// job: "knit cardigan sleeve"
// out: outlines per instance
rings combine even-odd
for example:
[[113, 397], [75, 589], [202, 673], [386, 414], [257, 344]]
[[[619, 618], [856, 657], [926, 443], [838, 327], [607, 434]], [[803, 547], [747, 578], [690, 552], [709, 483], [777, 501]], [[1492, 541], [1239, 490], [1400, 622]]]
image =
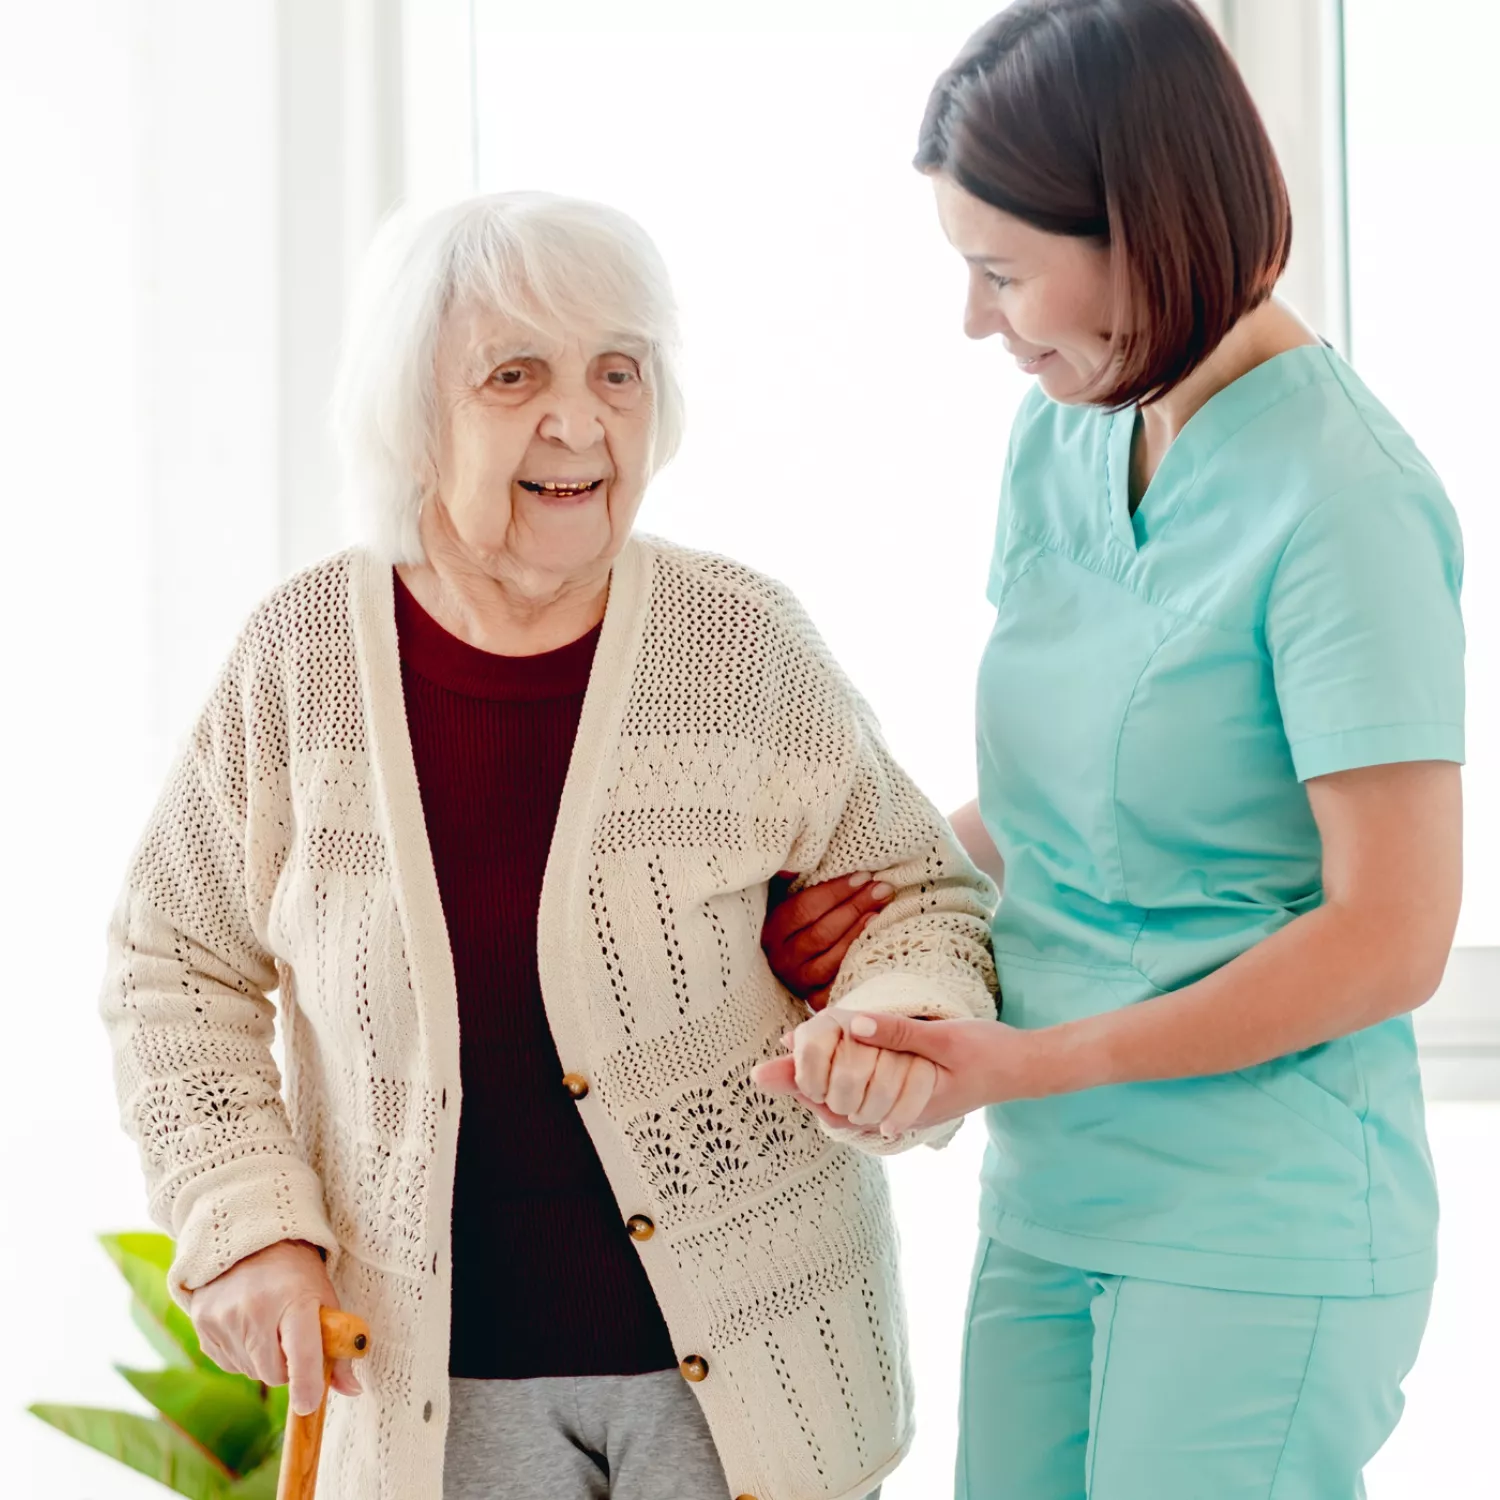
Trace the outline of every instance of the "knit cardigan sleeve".
[[[994, 1018], [997, 983], [988, 927], [999, 897], [995, 885], [973, 865], [946, 822], [889, 753], [872, 710], [844, 674], [799, 606], [787, 597], [787, 618], [803, 642], [807, 670], [841, 707], [841, 735], [845, 772], [796, 843], [789, 868], [797, 872], [796, 890], [858, 871], [871, 871], [895, 888], [895, 898], [872, 920], [845, 957], [829, 995], [830, 1006], [932, 1019]], [[958, 1122], [884, 1141], [877, 1131], [825, 1129], [831, 1136], [873, 1154], [894, 1154], [920, 1144], [944, 1146], [958, 1130]]]
[[131, 863], [108, 933], [108, 964], [100, 1006], [111, 1041], [123, 1125], [140, 1150], [152, 1218], [177, 1241], [170, 1286], [184, 1306], [192, 1292], [250, 1254], [282, 1239], [304, 1240], [332, 1252], [337, 1243], [325, 1216], [321, 1185], [294, 1142], [273, 1053], [274, 1009], [267, 997], [279, 981], [276, 961], [266, 945], [264, 921], [290, 822], [285, 782], [285, 712], [273, 673], [257, 672], [254, 620], [228, 664], [171, 775]]

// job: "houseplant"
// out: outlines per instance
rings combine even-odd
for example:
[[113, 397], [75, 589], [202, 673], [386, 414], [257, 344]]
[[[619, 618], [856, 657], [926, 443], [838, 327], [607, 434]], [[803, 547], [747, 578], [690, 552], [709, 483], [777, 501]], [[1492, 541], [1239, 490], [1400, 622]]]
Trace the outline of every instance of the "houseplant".
[[155, 1417], [120, 1411], [43, 1403], [28, 1408], [40, 1419], [192, 1500], [274, 1500], [287, 1407], [287, 1391], [223, 1372], [203, 1353], [188, 1317], [171, 1298], [166, 1279], [174, 1247], [167, 1236], [151, 1233], [101, 1235], [101, 1243], [130, 1287], [132, 1318], [166, 1365], [153, 1372], [117, 1367], [122, 1377], [157, 1411]]

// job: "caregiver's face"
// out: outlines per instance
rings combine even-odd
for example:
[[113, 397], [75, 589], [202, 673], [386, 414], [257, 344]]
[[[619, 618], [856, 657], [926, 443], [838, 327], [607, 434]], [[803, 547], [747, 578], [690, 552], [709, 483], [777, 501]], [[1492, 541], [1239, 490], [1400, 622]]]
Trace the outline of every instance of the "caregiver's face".
[[445, 317], [434, 362], [439, 412], [434, 484], [449, 527], [469, 557], [494, 576], [565, 581], [589, 576], [613, 559], [627, 539], [647, 483], [655, 426], [653, 402], [643, 380], [647, 350], [603, 329], [562, 330], [543, 338], [483, 306], [460, 304]]
[[1079, 402], [1111, 356], [1112, 303], [1109, 250], [1083, 238], [1046, 233], [976, 198], [942, 172], [931, 176], [944, 235], [969, 265], [969, 283], [964, 323], [967, 336], [978, 339], [998, 335], [1023, 372], [1037, 376], [1047, 395], [1060, 402]]

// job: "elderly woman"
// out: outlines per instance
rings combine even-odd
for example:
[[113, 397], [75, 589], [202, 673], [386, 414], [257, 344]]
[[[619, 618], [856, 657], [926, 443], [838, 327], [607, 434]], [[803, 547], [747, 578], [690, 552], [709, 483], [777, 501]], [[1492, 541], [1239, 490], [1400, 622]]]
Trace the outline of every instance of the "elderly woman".
[[[935, 1019], [993, 1015], [987, 923], [994, 892], [885, 750], [870, 716], [786, 590], [731, 562], [631, 536], [646, 483], [676, 449], [681, 425], [671, 292], [654, 248], [632, 221], [597, 205], [530, 194], [471, 200], [384, 234], [346, 356], [339, 407], [354, 489], [373, 519], [373, 541], [296, 576], [254, 612], [150, 822], [114, 921], [105, 1001], [125, 1122], [141, 1148], [154, 1216], [178, 1241], [171, 1281], [213, 1358], [314, 1406], [320, 1393], [319, 1304], [350, 1306], [373, 1326], [367, 1391], [330, 1411], [321, 1494], [335, 1500], [854, 1498], [872, 1492], [910, 1443], [911, 1401], [891, 1220], [878, 1154], [926, 1137], [819, 1128], [793, 1103], [764, 1095], [749, 1076], [807, 1012], [771, 974], [759, 942], [769, 882], [784, 871], [806, 884], [854, 874], [885, 898], [832, 977], [830, 1003]], [[877, 1114], [895, 1109], [931, 1066], [890, 1053], [868, 1084]], [[287, 1085], [272, 1060], [273, 991], [279, 992]]]

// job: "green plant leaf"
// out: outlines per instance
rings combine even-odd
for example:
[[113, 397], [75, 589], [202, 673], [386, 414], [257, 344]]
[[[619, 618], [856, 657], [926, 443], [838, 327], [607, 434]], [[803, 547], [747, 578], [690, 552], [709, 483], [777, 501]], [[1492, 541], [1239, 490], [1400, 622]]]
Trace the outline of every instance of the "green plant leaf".
[[203, 1447], [236, 1476], [247, 1474], [265, 1458], [272, 1435], [270, 1414], [259, 1383], [242, 1376], [192, 1369], [172, 1369], [146, 1372], [120, 1368], [119, 1373], [170, 1423]]
[[264, 1437], [259, 1445], [247, 1451], [239, 1472], [246, 1477], [265, 1462], [279, 1455], [284, 1435], [285, 1423], [285, 1409], [278, 1414], [269, 1399], [266, 1404], [267, 1420]]
[[253, 1469], [267, 1460], [275, 1460], [280, 1451], [289, 1412], [289, 1386], [271, 1387], [256, 1384], [255, 1388], [266, 1415], [266, 1436], [260, 1450], [247, 1453], [241, 1472]]
[[231, 1476], [192, 1440], [162, 1421], [124, 1412], [50, 1404], [31, 1405], [31, 1413], [67, 1435], [128, 1466], [190, 1500], [225, 1500], [234, 1493]]
[[200, 1368], [145, 1304], [138, 1297], [132, 1297], [130, 1311], [132, 1320], [157, 1354], [172, 1367], [191, 1369]]
[[287, 1423], [289, 1408], [289, 1386], [284, 1385], [279, 1387], [271, 1387], [266, 1389], [266, 1399], [272, 1425], [278, 1434], [284, 1430]]
[[144, 1310], [180, 1348], [191, 1363], [199, 1369], [216, 1370], [217, 1366], [203, 1353], [189, 1318], [173, 1299], [168, 1288], [167, 1275], [174, 1253], [171, 1238], [158, 1233], [123, 1233], [100, 1236], [100, 1242], [126, 1280]]
[[280, 1449], [246, 1477], [230, 1487], [227, 1493], [235, 1500], [275, 1500], [278, 1488], [280, 1465]]

